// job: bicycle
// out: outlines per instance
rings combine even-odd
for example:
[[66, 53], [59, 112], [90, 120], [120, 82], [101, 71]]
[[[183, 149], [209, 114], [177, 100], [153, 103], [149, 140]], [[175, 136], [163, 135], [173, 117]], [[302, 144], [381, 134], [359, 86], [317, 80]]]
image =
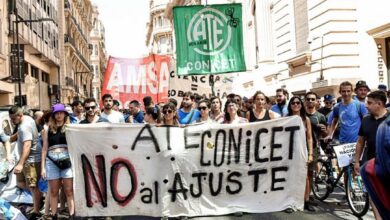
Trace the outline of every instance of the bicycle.
[[[331, 144], [321, 143], [321, 146], [324, 151], [325, 155], [320, 155], [317, 162], [320, 168], [319, 170], [314, 171], [314, 179], [312, 185], [312, 191], [315, 198], [321, 201], [324, 201], [333, 192], [335, 187], [341, 188], [346, 194], [348, 205], [352, 212], [355, 216], [360, 217], [364, 216], [367, 212], [369, 208], [369, 198], [367, 193], [364, 187], [363, 181], [359, 175], [354, 175], [353, 163], [341, 169], [337, 176], [334, 175], [336, 171], [334, 169], [332, 165], [332, 160], [337, 158], [335, 153], [333, 147], [338, 145], [336, 144]], [[346, 176], [346, 183], [344, 187], [338, 183], [342, 176]]]

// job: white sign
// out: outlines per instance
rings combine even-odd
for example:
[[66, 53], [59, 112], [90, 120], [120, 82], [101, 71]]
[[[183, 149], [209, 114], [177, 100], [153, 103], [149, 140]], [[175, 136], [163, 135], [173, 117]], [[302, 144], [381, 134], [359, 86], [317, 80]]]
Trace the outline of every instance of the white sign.
[[354, 160], [355, 153], [356, 147], [356, 143], [348, 143], [350, 144], [346, 144], [335, 146], [334, 147], [335, 152], [338, 160], [338, 163], [339, 167], [345, 167], [352, 163]]
[[74, 184], [76, 213], [80, 216], [120, 216], [133, 215], [174, 217], [179, 216], [193, 216], [222, 215], [237, 212], [259, 213], [280, 211], [290, 207], [296, 209], [303, 209], [305, 183], [307, 171], [306, 165], [307, 155], [305, 130], [300, 117], [290, 117], [264, 122], [233, 125], [205, 124], [184, 127], [151, 127], [147, 125], [110, 124], [78, 125], [68, 125], [66, 133], [74, 171]]

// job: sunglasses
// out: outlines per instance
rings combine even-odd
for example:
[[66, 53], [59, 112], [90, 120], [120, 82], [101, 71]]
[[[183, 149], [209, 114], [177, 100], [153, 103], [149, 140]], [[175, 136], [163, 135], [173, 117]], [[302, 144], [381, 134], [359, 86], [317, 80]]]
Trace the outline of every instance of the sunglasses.
[[313, 98], [306, 98], [306, 101], [315, 101], [317, 99]]
[[302, 104], [298, 101], [293, 101], [295, 102], [291, 102], [291, 105], [300, 105]]
[[163, 110], [163, 114], [165, 114], [169, 113], [169, 114], [173, 113], [173, 111], [169, 109], [167, 110]]
[[198, 107], [198, 109], [199, 111], [209, 109], [205, 106], [201, 106], [203, 107]]
[[95, 106], [89, 106], [84, 108], [86, 109], [84, 110], [88, 110], [87, 111], [91, 109], [95, 109], [97, 107]]

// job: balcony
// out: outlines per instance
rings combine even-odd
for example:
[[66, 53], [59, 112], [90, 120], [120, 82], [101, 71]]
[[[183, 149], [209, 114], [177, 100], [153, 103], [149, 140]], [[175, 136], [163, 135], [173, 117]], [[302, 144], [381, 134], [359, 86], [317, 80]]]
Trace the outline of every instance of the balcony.
[[164, 11], [167, 5], [170, 1], [168, 0], [154, 0], [151, 2], [150, 9], [150, 13], [153, 14], [158, 11]]
[[89, 63], [75, 45], [75, 43], [74, 39], [70, 36], [66, 34], [65, 35], [64, 39], [65, 43], [65, 46], [70, 46], [75, 53], [76, 55], [79, 59], [82, 64], [90, 71], [92, 71], [92, 69]]

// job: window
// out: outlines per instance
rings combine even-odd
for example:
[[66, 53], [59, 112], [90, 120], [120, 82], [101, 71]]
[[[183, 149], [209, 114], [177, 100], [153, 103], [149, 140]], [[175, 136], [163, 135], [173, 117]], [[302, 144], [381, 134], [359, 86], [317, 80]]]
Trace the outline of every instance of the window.
[[49, 80], [50, 82], [49, 78], [49, 74], [45, 72], [42, 71], [41, 76], [42, 74], [42, 81], [49, 84]]
[[30, 65], [31, 71], [31, 76], [38, 80], [39, 80], [39, 69], [36, 67], [32, 65]]

